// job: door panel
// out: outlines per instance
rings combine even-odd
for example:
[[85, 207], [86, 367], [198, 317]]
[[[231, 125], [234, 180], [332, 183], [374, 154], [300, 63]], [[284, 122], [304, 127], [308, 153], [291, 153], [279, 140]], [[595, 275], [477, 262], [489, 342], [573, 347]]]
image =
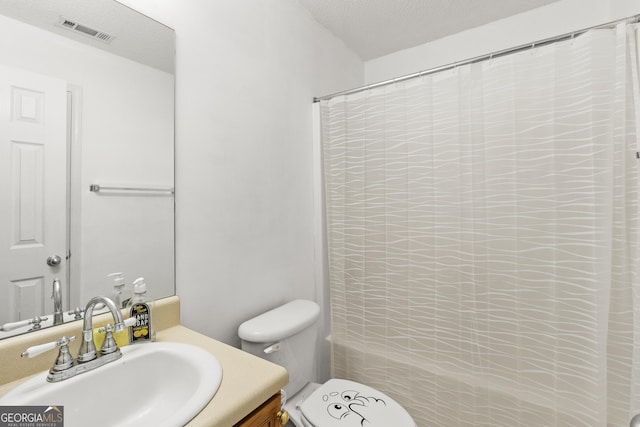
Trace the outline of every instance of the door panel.
[[[10, 298], [0, 298], [0, 324], [25, 319], [53, 312], [53, 304], [50, 299], [54, 277], [66, 283], [66, 261], [67, 223], [66, 219], [67, 145], [66, 120], [67, 113], [66, 82], [61, 80], [9, 67], [0, 66], [0, 172], [0, 275], [0, 295], [10, 295]], [[47, 265], [46, 260], [49, 255], [60, 255], [64, 261], [54, 268]]]

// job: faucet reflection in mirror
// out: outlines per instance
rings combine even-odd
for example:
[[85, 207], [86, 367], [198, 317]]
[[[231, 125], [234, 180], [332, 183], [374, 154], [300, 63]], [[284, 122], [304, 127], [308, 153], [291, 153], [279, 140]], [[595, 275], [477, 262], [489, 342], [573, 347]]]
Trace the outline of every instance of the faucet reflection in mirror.
[[34, 330], [40, 329], [42, 327], [41, 323], [50, 319], [46, 316], [43, 317], [37, 316], [33, 318], [15, 322], [9, 322], [4, 324], [0, 327], [0, 331], [4, 331], [6, 332], [15, 330], [24, 326], [33, 325], [29, 331]]
[[[64, 322], [64, 315], [62, 307], [62, 287], [59, 279], [55, 278], [53, 282], [51, 298], [54, 302], [53, 322], [51, 323], [53, 326], [61, 324]], [[35, 316], [34, 318], [22, 320], [14, 322], [9, 322], [5, 323], [0, 326], [0, 331], [7, 332], [16, 330], [29, 325], [33, 325], [28, 331], [38, 330], [42, 328], [42, 323], [48, 320], [49, 316]]]
[[53, 317], [54, 315], [53, 326], [63, 323], [62, 295], [62, 290], [60, 282], [58, 278], [55, 278], [53, 282], [52, 293], [51, 297], [54, 301], [54, 312]]
[[[68, 344], [75, 340], [75, 336], [68, 338], [63, 336], [60, 340], [28, 348], [20, 355], [24, 358], [34, 357], [56, 348], [60, 348], [58, 356], [47, 377], [48, 382], [58, 382], [92, 370], [118, 359], [123, 356], [113, 337], [113, 332], [120, 332], [135, 322], [135, 318], [123, 320], [121, 312], [110, 298], [98, 296], [91, 299], [85, 307], [85, 314], [82, 332], [82, 341], [78, 355], [75, 362], [69, 351]], [[92, 318], [94, 307], [99, 304], [104, 304], [110, 311], [114, 320], [114, 325], [108, 324], [99, 331], [106, 334], [103, 344], [99, 353], [97, 353], [93, 335]]]

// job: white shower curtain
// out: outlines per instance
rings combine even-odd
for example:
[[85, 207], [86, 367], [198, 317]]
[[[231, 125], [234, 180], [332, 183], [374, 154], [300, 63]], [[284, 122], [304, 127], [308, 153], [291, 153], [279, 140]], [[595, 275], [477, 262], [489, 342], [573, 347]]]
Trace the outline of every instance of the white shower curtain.
[[629, 426], [630, 417], [640, 410], [640, 295], [638, 271], [638, 180], [636, 100], [638, 96], [635, 27], [621, 23], [616, 28], [592, 30], [575, 38], [383, 87], [322, 102], [321, 108], [332, 325], [332, 375], [371, 384], [398, 400], [421, 426]]

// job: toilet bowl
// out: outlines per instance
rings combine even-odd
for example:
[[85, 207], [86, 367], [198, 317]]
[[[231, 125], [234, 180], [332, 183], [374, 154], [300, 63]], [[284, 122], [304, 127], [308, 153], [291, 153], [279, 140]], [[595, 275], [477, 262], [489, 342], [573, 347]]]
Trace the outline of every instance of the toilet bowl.
[[311, 381], [315, 376], [316, 339], [316, 324], [320, 311], [318, 304], [307, 300], [295, 300], [244, 322], [238, 330], [243, 350], [282, 366], [286, 368], [289, 374], [289, 383], [283, 390], [284, 409], [289, 413], [291, 421], [298, 427], [416, 427], [415, 422], [406, 410], [392, 398], [369, 386], [345, 379], [331, 379], [323, 384], [318, 384]]

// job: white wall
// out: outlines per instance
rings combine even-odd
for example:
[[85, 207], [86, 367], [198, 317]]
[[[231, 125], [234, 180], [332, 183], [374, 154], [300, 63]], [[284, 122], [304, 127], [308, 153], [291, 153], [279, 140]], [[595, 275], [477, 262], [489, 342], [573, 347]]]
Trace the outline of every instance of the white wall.
[[310, 17], [296, 0], [261, 1], [257, 0], [164, 0], [160, 1], [126, 0], [128, 4], [175, 29], [177, 38], [177, 139], [176, 143], [177, 229], [177, 291], [182, 303], [182, 324], [232, 345], [238, 345], [237, 328], [244, 320], [294, 298], [315, 298], [312, 123], [312, 98], [363, 84], [363, 65], [360, 59]]
[[80, 195], [81, 217], [74, 215], [71, 220], [79, 223], [79, 238], [72, 247], [72, 257], [81, 273], [72, 279], [81, 289], [71, 295], [71, 308], [84, 304], [93, 296], [109, 294], [112, 288], [105, 274], [122, 270], [129, 283], [138, 276], [146, 276], [151, 294], [169, 295], [173, 293], [173, 201], [171, 197], [124, 197], [99, 195], [88, 191], [90, 183], [167, 186], [173, 184], [173, 114], [174, 76], [85, 45], [0, 15], [0, 63], [59, 78], [82, 89], [81, 147], [74, 155], [80, 152], [81, 174], [77, 190]]
[[582, 29], [640, 13], [640, 3], [636, 0], [563, 0], [482, 26], [452, 35], [433, 42], [397, 52], [365, 62], [365, 79], [367, 84], [374, 83], [456, 62]]

